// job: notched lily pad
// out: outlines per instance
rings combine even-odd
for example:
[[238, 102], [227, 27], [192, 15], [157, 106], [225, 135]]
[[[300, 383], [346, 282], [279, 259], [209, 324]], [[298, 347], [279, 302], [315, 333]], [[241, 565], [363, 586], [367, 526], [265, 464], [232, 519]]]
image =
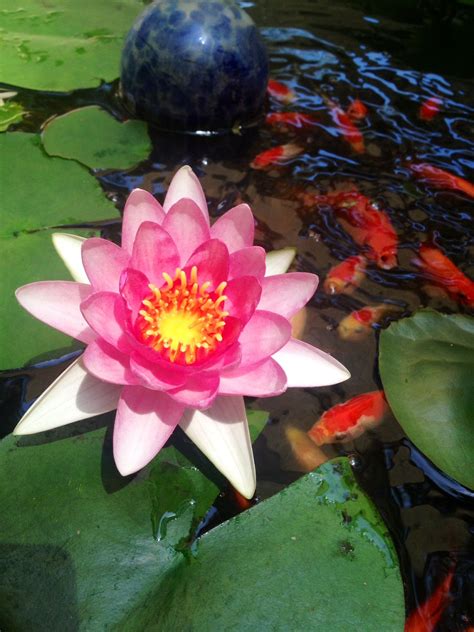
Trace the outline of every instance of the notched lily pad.
[[[115, 119], [103, 109], [97, 106], [90, 106], [69, 112], [53, 119], [47, 124], [42, 134], [42, 142], [47, 153], [51, 156], [57, 156], [78, 161], [88, 167], [96, 169], [127, 169], [146, 159], [150, 152], [152, 147], [147, 131], [146, 123], [136, 120], [131, 120], [121, 123]], [[83, 142], [86, 137], [88, 142]]]
[[425, 310], [390, 325], [381, 335], [379, 365], [385, 393], [394, 414], [410, 439], [433, 463], [447, 474], [469, 488], [474, 489], [474, 470], [472, 466], [474, 450], [474, 318], [462, 315], [445, 315], [429, 310]]
[[[106, 199], [98, 183], [85, 168], [71, 161], [49, 157], [44, 153], [38, 135], [19, 132], [11, 133], [0, 134], [0, 155], [7, 157], [4, 168], [0, 170], [0, 189], [2, 193], [2, 202], [0, 210], [0, 244], [2, 251], [0, 270], [2, 281], [2, 290], [0, 306], [0, 345], [2, 352], [0, 359], [0, 369], [18, 368], [34, 361], [77, 348], [76, 342], [44, 325], [25, 312], [17, 303], [14, 293], [19, 286], [38, 280], [71, 279], [66, 269], [54, 250], [51, 241], [51, 227], [72, 224], [79, 225], [120, 216], [112, 203]], [[77, 233], [89, 237], [91, 230]]]

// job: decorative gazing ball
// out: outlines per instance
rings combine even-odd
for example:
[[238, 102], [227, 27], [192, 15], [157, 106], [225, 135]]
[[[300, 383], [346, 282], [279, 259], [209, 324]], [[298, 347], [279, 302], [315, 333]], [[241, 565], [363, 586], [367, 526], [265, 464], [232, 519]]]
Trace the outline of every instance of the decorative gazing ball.
[[263, 106], [268, 78], [268, 64], [265, 46], [252, 19], [230, 0], [162, 0], [153, 3], [141, 14], [127, 35], [121, 59], [121, 94], [126, 106], [133, 115], [156, 124], [161, 128], [191, 131], [220, 131], [247, 124], [256, 119]]

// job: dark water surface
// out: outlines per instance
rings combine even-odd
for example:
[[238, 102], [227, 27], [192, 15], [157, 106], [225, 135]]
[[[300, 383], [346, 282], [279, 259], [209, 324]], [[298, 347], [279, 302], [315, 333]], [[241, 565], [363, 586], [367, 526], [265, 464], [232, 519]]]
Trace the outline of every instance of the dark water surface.
[[[400, 237], [399, 266], [387, 271], [371, 265], [362, 287], [352, 295], [329, 296], [320, 289], [310, 303], [304, 338], [335, 356], [349, 368], [353, 378], [339, 386], [316, 389], [294, 389], [277, 398], [252, 402], [252, 406], [270, 411], [271, 420], [255, 446], [259, 499], [267, 498], [302, 475], [302, 469], [292, 455], [283, 429], [290, 423], [306, 431], [326, 409], [353, 396], [382, 387], [377, 370], [377, 327], [364, 342], [341, 341], [335, 328], [343, 317], [367, 304], [391, 303], [400, 309], [382, 322], [382, 326], [425, 305], [448, 313], [469, 311], [444, 298], [431, 298], [422, 292], [422, 278], [411, 262], [421, 240], [433, 239], [469, 277], [474, 278], [473, 201], [461, 193], [438, 191], [412, 180], [405, 165], [408, 160], [426, 161], [473, 181], [474, 93], [471, 38], [474, 34], [474, 10], [467, 5], [447, 2], [391, 3], [298, 0], [290, 3], [261, 1], [240, 3], [261, 27], [269, 51], [272, 77], [290, 84], [298, 97], [289, 107], [269, 100], [269, 111], [295, 110], [313, 114], [318, 121], [310, 130], [276, 131], [264, 125], [240, 134], [213, 138], [178, 135], [152, 130], [154, 146], [151, 158], [132, 171], [96, 173], [105, 191], [121, 210], [129, 191], [137, 186], [151, 190], [161, 201], [171, 176], [181, 164], [189, 164], [200, 177], [214, 218], [242, 200], [250, 204], [258, 221], [257, 241], [267, 249], [296, 246], [298, 250], [296, 268], [324, 276], [334, 263], [360, 251], [331, 214], [306, 207], [300, 202], [304, 193], [326, 192], [335, 186], [357, 184], [360, 191], [378, 203], [390, 217]], [[473, 558], [474, 494], [443, 475], [410, 443], [393, 417], [388, 417], [381, 426], [350, 443], [335, 445], [327, 454], [349, 454], [361, 482], [375, 502], [390, 528], [400, 557], [409, 610], [422, 603], [455, 562], [456, 574], [452, 588], [453, 598], [435, 631], [461, 632], [474, 623], [474, 563]], [[17, 129], [37, 132], [48, 117], [91, 103], [100, 104], [120, 118], [115, 84], [65, 95], [19, 90], [19, 99], [32, 113]], [[64, 360], [14, 374], [6, 374], [0, 384], [3, 413], [10, 431], [29, 402], [65, 368]], [[362, 126], [366, 145], [365, 154], [354, 153], [335, 128], [322, 95], [346, 107], [355, 96], [367, 105], [370, 111]], [[257, 153], [289, 141], [304, 147], [304, 153], [285, 164], [263, 172], [248, 168]], [[209, 527], [239, 510], [231, 492], [223, 492], [204, 527]], [[431, 123], [420, 121], [417, 114], [420, 103], [430, 95], [443, 98], [443, 110]], [[104, 226], [104, 236], [119, 239], [120, 223]]]

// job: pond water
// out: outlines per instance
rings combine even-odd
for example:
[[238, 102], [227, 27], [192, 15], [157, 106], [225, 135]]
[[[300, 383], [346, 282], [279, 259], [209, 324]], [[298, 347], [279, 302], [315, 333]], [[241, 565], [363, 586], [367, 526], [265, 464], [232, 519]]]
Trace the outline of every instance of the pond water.
[[[323, 194], [332, 189], [355, 186], [389, 215], [399, 237], [398, 266], [386, 271], [370, 264], [363, 284], [353, 295], [329, 295], [320, 288], [308, 307], [303, 337], [336, 357], [351, 370], [352, 379], [338, 386], [315, 389], [294, 389], [277, 398], [252, 401], [250, 406], [270, 412], [270, 421], [255, 447], [258, 480], [257, 499], [265, 499], [301, 476], [304, 469], [294, 457], [284, 430], [289, 424], [307, 431], [326, 409], [355, 395], [381, 388], [377, 367], [378, 330], [389, 322], [427, 305], [448, 313], [470, 311], [447, 298], [424, 294], [422, 277], [412, 261], [421, 240], [433, 240], [469, 277], [474, 278], [472, 215], [474, 201], [461, 193], [438, 191], [413, 180], [406, 165], [408, 161], [428, 162], [473, 181], [474, 93], [470, 31], [474, 25], [474, 7], [460, 3], [454, 16], [454, 2], [397, 3], [397, 9], [387, 3], [296, 0], [292, 3], [240, 2], [261, 28], [269, 51], [272, 77], [289, 85], [296, 97], [288, 106], [269, 98], [268, 111], [297, 111], [313, 115], [317, 122], [300, 130], [276, 129], [264, 124], [238, 134], [216, 137], [181, 135], [152, 130], [153, 152], [149, 160], [129, 172], [100, 172], [96, 174], [106, 194], [122, 209], [130, 189], [144, 187], [161, 200], [171, 176], [181, 164], [189, 164], [199, 176], [208, 197], [211, 215], [215, 217], [242, 200], [250, 204], [257, 219], [257, 242], [268, 250], [288, 246], [297, 247], [296, 269], [318, 273], [322, 281], [331, 266], [360, 250], [327, 208], [306, 203], [307, 194]], [[464, 630], [474, 623], [474, 564], [473, 560], [474, 494], [441, 474], [411, 443], [393, 417], [388, 416], [382, 424], [353, 441], [325, 447], [326, 455], [349, 454], [356, 473], [387, 522], [399, 554], [409, 610], [423, 602], [454, 562], [456, 573], [452, 588], [453, 598], [436, 628], [437, 632]], [[99, 104], [120, 118], [123, 113], [116, 97], [116, 83], [65, 95], [20, 90], [18, 99], [32, 114], [15, 128], [37, 132], [48, 117], [88, 104]], [[18, 373], [4, 374], [1, 385], [3, 418], [9, 420], [4, 432], [12, 429], [27, 403], [62, 371], [69, 357]], [[328, 98], [346, 108], [355, 97], [368, 107], [368, 115], [360, 125], [365, 141], [365, 153], [356, 153], [339, 134], [327, 108]], [[362, 341], [341, 340], [336, 325], [353, 310], [385, 302], [395, 307]], [[264, 171], [248, 166], [260, 151], [291, 142], [303, 148], [298, 156]], [[242, 509], [231, 490], [224, 491], [201, 528], [201, 532]], [[425, 99], [434, 96], [443, 100], [442, 110], [432, 121], [420, 121], [417, 110]], [[102, 225], [104, 237], [119, 239], [120, 222]]]

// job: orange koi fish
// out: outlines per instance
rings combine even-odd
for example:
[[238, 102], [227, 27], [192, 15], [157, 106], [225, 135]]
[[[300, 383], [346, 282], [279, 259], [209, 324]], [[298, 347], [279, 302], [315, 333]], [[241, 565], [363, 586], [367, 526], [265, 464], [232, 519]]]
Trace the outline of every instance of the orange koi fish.
[[442, 99], [438, 97], [430, 97], [423, 101], [423, 102], [420, 106], [418, 115], [421, 120], [428, 121], [432, 120], [439, 112], [443, 103]]
[[343, 109], [333, 102], [329, 100], [326, 100], [330, 111], [331, 116], [340, 133], [356, 153], [364, 153], [365, 149], [364, 139], [362, 133], [354, 124], [350, 116]]
[[453, 299], [458, 300], [470, 307], [474, 307], [474, 282], [466, 276], [463, 273], [452, 261], [437, 248], [423, 243], [418, 250], [418, 258], [413, 259], [413, 263], [421, 269], [427, 278], [446, 291]]
[[385, 304], [381, 304], [376, 306], [368, 306], [352, 312], [341, 321], [337, 328], [338, 333], [341, 339], [351, 341], [359, 341], [365, 338], [371, 333], [373, 324], [378, 323], [386, 314], [398, 309], [393, 305]]
[[302, 129], [304, 128], [313, 126], [317, 122], [315, 118], [308, 114], [299, 112], [274, 112], [266, 115], [266, 123], [273, 126], [277, 126], [286, 128], [290, 127]]
[[293, 90], [289, 88], [286, 84], [280, 82], [273, 79], [269, 79], [267, 87], [267, 93], [272, 97], [283, 103], [288, 104], [295, 100], [296, 96]]
[[347, 114], [352, 121], [362, 120], [367, 116], [368, 110], [366, 106], [363, 102], [358, 99], [354, 99], [349, 106], [347, 110]]
[[308, 436], [319, 446], [329, 443], [342, 442], [357, 438], [367, 429], [377, 426], [383, 419], [388, 410], [388, 406], [383, 391], [379, 390], [359, 395], [326, 411], [308, 432]]
[[316, 445], [308, 436], [306, 432], [295, 427], [290, 426], [285, 428], [285, 435], [290, 445], [292, 453], [302, 472], [310, 472], [324, 463], [330, 458], [320, 449]]
[[408, 168], [413, 172], [415, 176], [425, 181], [430, 185], [436, 188], [461, 191], [470, 197], [474, 197], [474, 184], [460, 177], [450, 173], [442, 169], [426, 163], [409, 163]]
[[265, 169], [273, 165], [282, 163], [286, 160], [288, 160], [302, 153], [303, 148], [293, 143], [288, 143], [264, 151], [258, 154], [250, 164], [251, 167], [255, 169]]
[[452, 581], [455, 573], [451, 569], [445, 579], [441, 582], [423, 605], [410, 614], [406, 622], [404, 632], [433, 632], [435, 629], [445, 609], [452, 599], [450, 592]]
[[[398, 237], [388, 215], [379, 209], [368, 198], [357, 191], [338, 192], [332, 193], [325, 196], [314, 196], [313, 201], [317, 203], [325, 203], [334, 208], [337, 217], [344, 229], [354, 240], [360, 246], [367, 248], [366, 257], [375, 261], [380, 268], [391, 269], [397, 265], [397, 257]], [[308, 202], [307, 195], [304, 201]]]
[[346, 259], [340, 263], [332, 267], [329, 271], [323, 285], [325, 291], [330, 294], [345, 293], [351, 293], [355, 288], [359, 286], [365, 276], [366, 260], [364, 256], [353, 256]]

